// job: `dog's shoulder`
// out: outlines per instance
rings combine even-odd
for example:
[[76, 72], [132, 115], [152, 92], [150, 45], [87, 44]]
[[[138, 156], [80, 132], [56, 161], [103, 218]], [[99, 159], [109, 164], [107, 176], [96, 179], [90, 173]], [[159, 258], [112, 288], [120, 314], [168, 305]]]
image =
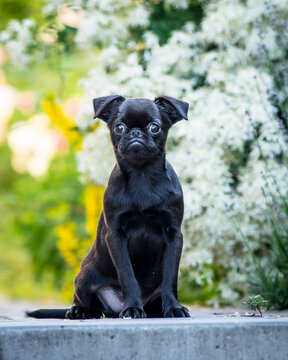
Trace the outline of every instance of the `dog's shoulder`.
[[103, 199], [104, 203], [104, 207], [109, 204], [111, 206], [117, 203], [122, 191], [125, 186], [125, 180], [121, 171], [119, 168], [118, 164], [116, 164], [113, 169], [110, 175], [106, 189], [104, 193], [104, 197]]
[[169, 180], [173, 187], [175, 191], [180, 192], [178, 193], [182, 195], [182, 188], [180, 182], [176, 173], [174, 169], [170, 163], [166, 160], [166, 173], [169, 179]]
[[118, 188], [123, 186], [125, 181], [123, 174], [119, 167], [117, 163], [116, 163], [110, 175], [106, 189], [108, 189], [111, 191], [113, 191], [113, 189]]

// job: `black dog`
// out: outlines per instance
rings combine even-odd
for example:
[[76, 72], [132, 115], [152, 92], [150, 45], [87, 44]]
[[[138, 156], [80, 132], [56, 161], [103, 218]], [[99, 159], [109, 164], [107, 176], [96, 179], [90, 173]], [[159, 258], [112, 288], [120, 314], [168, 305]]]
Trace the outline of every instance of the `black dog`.
[[109, 317], [129, 317], [134, 318], [157, 317], [189, 317], [189, 311], [180, 305], [177, 295], [178, 271], [182, 248], [181, 224], [183, 216], [183, 199], [181, 185], [171, 165], [166, 161], [165, 146], [169, 128], [181, 119], [187, 119], [188, 103], [166, 96], [158, 97], [153, 101], [140, 98], [126, 99], [121, 96], [108, 96], [94, 99], [95, 118], [98, 117], [105, 121], [108, 125], [117, 163], [112, 172], [104, 196], [104, 208], [99, 221], [96, 240], [81, 266], [81, 270], [75, 279], [74, 305], [70, 309], [56, 310], [39, 310], [32, 312], [26, 312], [28, 316], [39, 318], [61, 318], [76, 319], [99, 318], [103, 314]]

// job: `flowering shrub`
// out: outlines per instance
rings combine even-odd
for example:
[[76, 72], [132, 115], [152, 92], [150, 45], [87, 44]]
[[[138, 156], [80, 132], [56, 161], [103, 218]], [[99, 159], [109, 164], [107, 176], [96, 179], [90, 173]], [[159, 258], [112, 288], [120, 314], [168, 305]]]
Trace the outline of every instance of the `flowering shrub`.
[[[268, 307], [279, 309], [285, 309], [288, 305], [288, 279], [287, 275], [288, 267], [288, 231], [287, 222], [288, 218], [287, 169], [288, 161], [287, 148], [277, 158], [279, 164], [281, 164], [281, 169], [277, 172], [271, 170], [266, 162], [265, 171], [260, 172], [265, 184], [261, 189], [266, 202], [265, 216], [272, 233], [267, 244], [268, 252], [267, 256], [259, 259], [251, 249], [249, 239], [244, 235], [243, 239], [246, 241], [254, 268], [252, 273], [249, 278], [254, 290], [261, 293], [268, 301]], [[264, 17], [267, 22], [269, 27], [273, 30], [275, 39], [277, 46], [274, 53], [270, 54], [269, 47], [264, 41], [267, 31], [261, 23], [260, 18], [257, 20], [256, 25], [261, 42], [259, 43], [255, 66], [264, 68], [272, 76], [273, 82], [273, 87], [267, 90], [267, 94], [275, 109], [274, 120], [277, 124], [287, 145], [288, 123], [287, 100], [288, 78], [287, 56], [288, 36], [288, 23], [287, 19], [276, 4], [265, 2], [267, 11]]]
[[[260, 191], [265, 182], [261, 174], [267, 166], [276, 177], [279, 187], [287, 189], [288, 170], [283, 164], [283, 158], [287, 157], [287, 86], [287, 35], [286, 31], [288, 12], [286, 0], [275, 0], [268, 3], [261, 0], [248, 0], [244, 2], [233, 0], [197, 1], [203, 13], [201, 25], [186, 19], [180, 28], [171, 26], [168, 40], [163, 43], [152, 25], [158, 3], [132, 0], [82, 1], [49, 0], [44, 10], [60, 19], [64, 9], [68, 9], [76, 19], [74, 45], [88, 52], [97, 49], [93, 67], [80, 83], [84, 93], [84, 103], [77, 121], [78, 130], [85, 134], [81, 150], [77, 152], [78, 168], [86, 180], [104, 186], [115, 161], [106, 127], [98, 119], [93, 119], [92, 101], [94, 97], [112, 94], [119, 94], [129, 97], [153, 97], [163, 94], [182, 98], [190, 103], [189, 122], [179, 122], [171, 131], [168, 143], [168, 158], [176, 170], [183, 185], [185, 205], [185, 214], [183, 228], [185, 243], [181, 267], [182, 281], [191, 299], [195, 290], [202, 301], [212, 304], [233, 302], [247, 291], [247, 276], [252, 269], [242, 235], [245, 234], [254, 253], [265, 255], [271, 238], [271, 228], [265, 218], [266, 200]], [[163, 8], [181, 12], [190, 8], [195, 1], [181, 0], [177, 1], [163, 0], [161, 4]]]

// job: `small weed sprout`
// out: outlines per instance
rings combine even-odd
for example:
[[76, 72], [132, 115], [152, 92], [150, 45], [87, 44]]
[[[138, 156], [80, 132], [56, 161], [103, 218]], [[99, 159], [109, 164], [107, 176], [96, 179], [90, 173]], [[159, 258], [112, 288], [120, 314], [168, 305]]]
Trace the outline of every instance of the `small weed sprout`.
[[263, 315], [262, 314], [261, 308], [267, 308], [268, 302], [268, 301], [264, 299], [261, 295], [255, 295], [253, 296], [249, 296], [247, 301], [244, 302], [245, 305], [249, 306], [251, 310], [255, 311], [258, 310], [262, 318]]

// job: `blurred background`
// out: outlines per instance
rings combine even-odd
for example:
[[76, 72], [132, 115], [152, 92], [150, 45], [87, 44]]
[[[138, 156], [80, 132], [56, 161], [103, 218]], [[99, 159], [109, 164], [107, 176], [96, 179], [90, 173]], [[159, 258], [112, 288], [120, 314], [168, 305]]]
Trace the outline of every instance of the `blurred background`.
[[183, 228], [185, 242], [179, 277], [179, 294], [181, 301], [191, 304], [220, 305], [239, 304], [249, 294], [259, 294], [269, 301], [271, 307], [281, 309], [288, 307], [288, 174], [287, 166], [288, 96], [288, 10], [287, 0], [150, 0], [2, 0], [0, 6], [0, 282], [0, 299], [71, 302], [73, 293], [73, 279], [95, 237], [98, 219], [102, 210], [102, 197], [114, 160], [106, 126], [93, 117], [92, 98], [116, 93], [129, 97], [154, 97], [165, 94], [190, 102], [189, 121], [179, 123], [171, 130], [167, 156], [180, 177], [185, 196], [185, 213]]

